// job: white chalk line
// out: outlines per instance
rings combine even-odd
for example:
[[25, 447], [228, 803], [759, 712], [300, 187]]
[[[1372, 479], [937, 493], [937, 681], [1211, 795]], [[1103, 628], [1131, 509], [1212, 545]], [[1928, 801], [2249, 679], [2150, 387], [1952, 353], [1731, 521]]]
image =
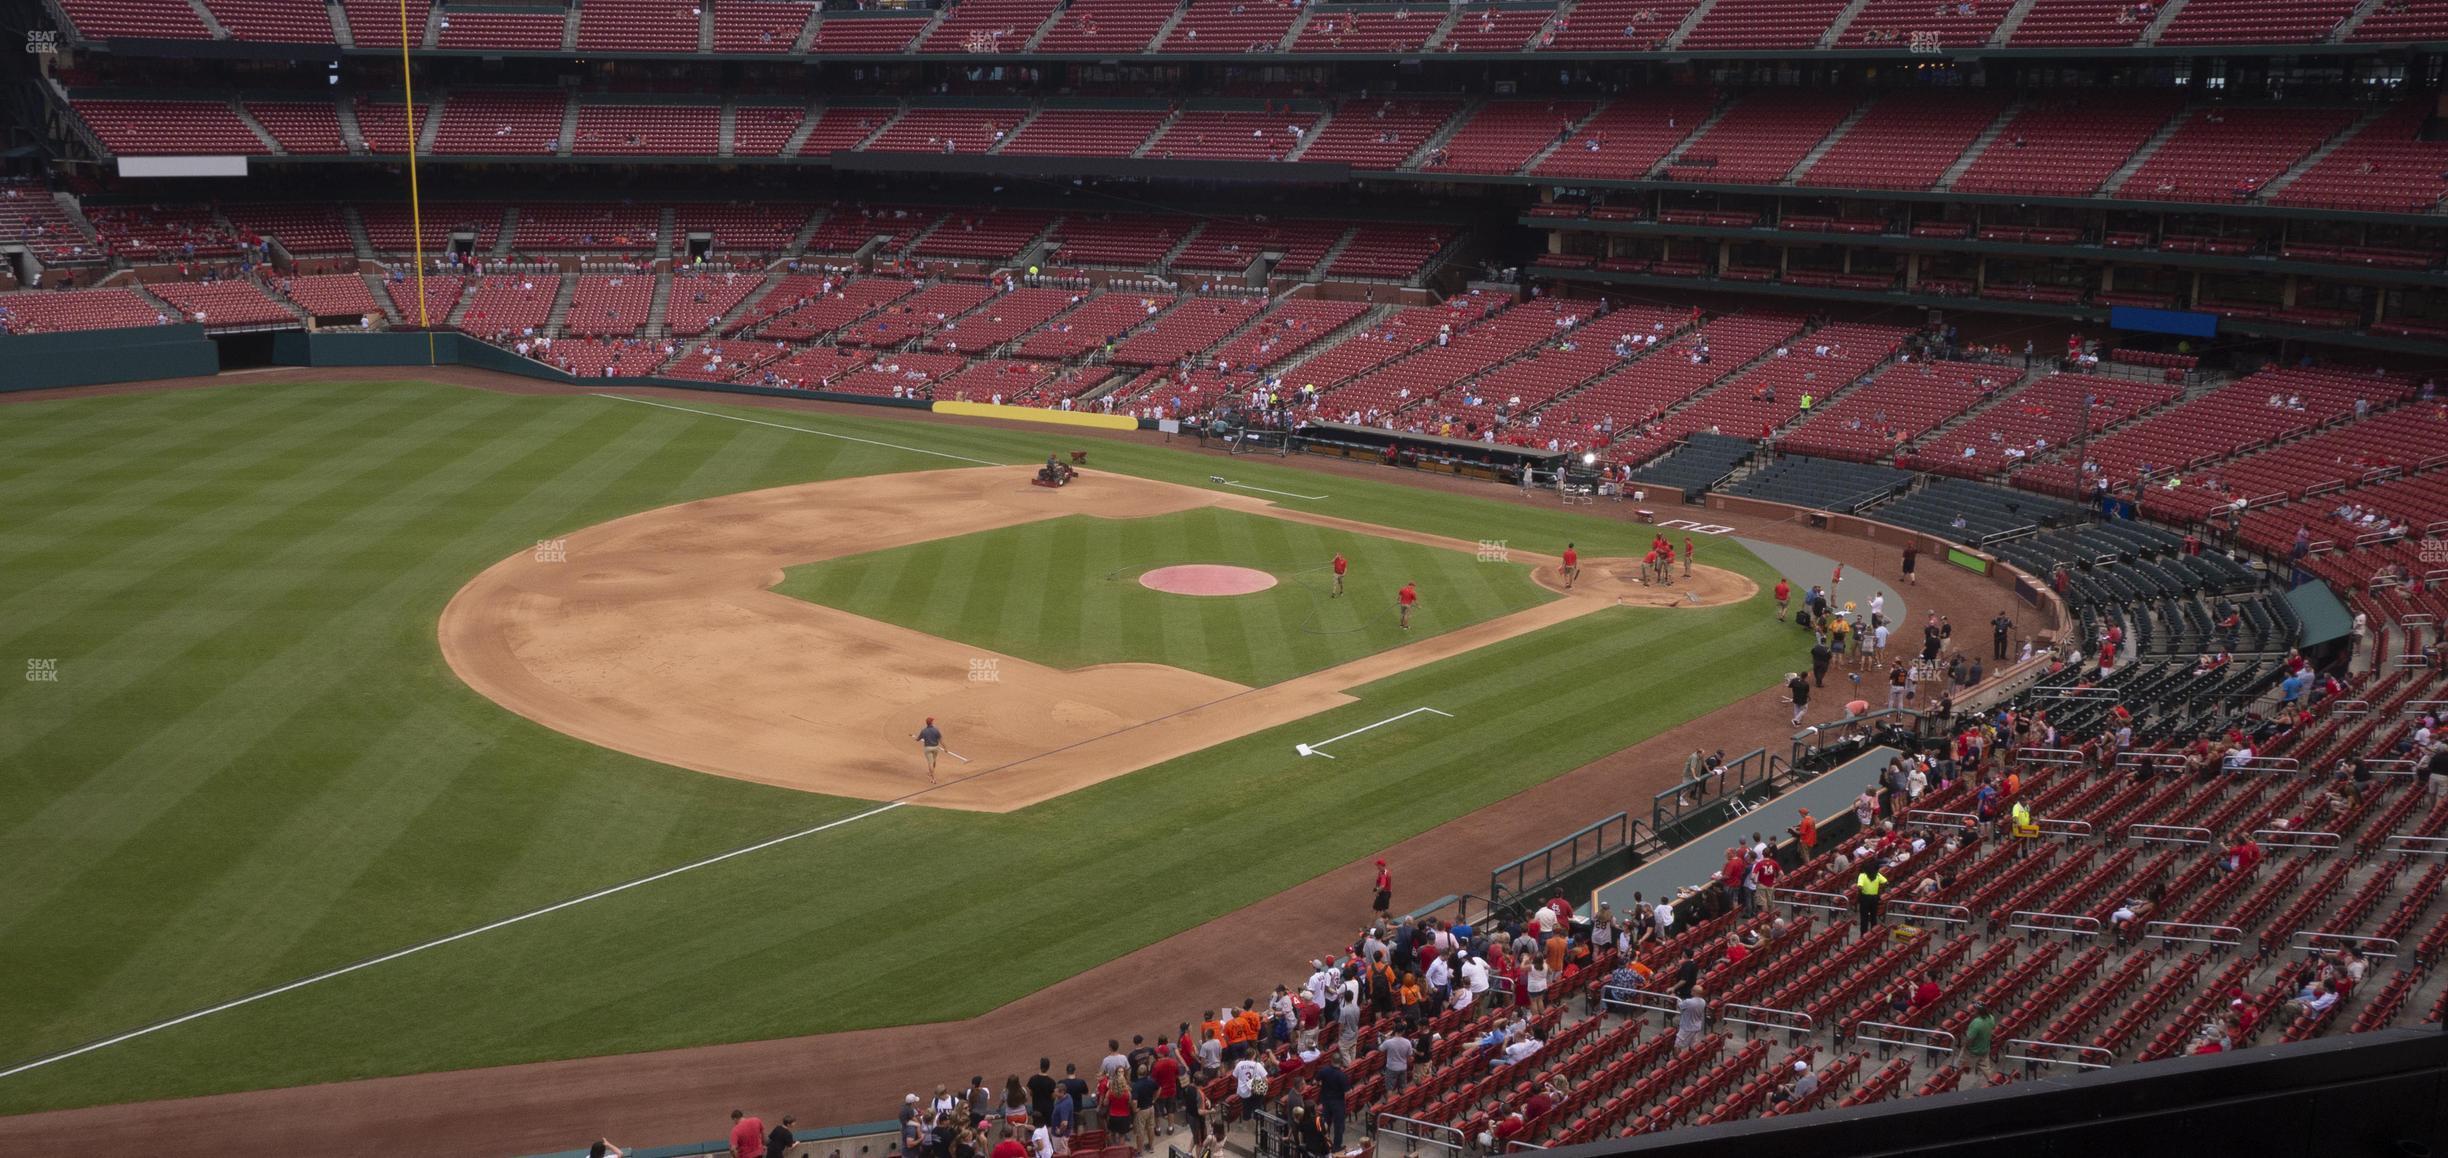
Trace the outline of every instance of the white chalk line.
[[591, 391], [593, 397], [646, 405], [669, 410], [830, 438], [986, 466], [1006, 466], [1015, 464], [988, 461], [950, 453], [856, 437], [820, 430], [755, 419], [661, 402], [652, 400]]
[[436, 939], [145, 1026], [65, 1051], [0, 1070], [0, 1079], [4, 1079], [332, 979], [523, 922], [688, 872], [823, 832], [902, 807], [908, 801], [899, 799], [864, 812], [759, 842]]
[[1264, 493], [1299, 499], [1315, 501], [1329, 499], [1329, 495], [1305, 495], [1247, 484], [1231, 480], [1216, 479], [1223, 485]]
[[1454, 714], [1430, 707], [1422, 706], [1316, 743], [1296, 745], [1296, 749], [1302, 756], [1315, 755], [1333, 759], [1331, 755], [1320, 750], [1326, 745], [1423, 713], [1430, 713], [1447, 718], [1454, 718]]

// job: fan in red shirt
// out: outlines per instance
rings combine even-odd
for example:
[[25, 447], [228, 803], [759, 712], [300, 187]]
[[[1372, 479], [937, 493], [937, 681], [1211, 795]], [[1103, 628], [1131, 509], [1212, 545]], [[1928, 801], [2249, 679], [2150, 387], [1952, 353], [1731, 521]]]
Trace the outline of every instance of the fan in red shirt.
[[733, 1123], [729, 1141], [730, 1152], [734, 1158], [763, 1158], [764, 1150], [765, 1130], [760, 1118], [748, 1115], [743, 1111], [734, 1109], [731, 1116]]
[[1415, 582], [1407, 582], [1398, 592], [1397, 598], [1401, 629], [1407, 631], [1409, 627], [1409, 620], [1412, 610], [1418, 599]]
[[1791, 589], [1789, 583], [1781, 577], [1774, 588], [1773, 592], [1780, 620], [1788, 613]]
[[1568, 590], [1578, 578], [1579, 562], [1577, 551], [1574, 543], [1569, 542], [1563, 556], [1562, 573], [1565, 579], [1565, 586]]
[[991, 1158], [1027, 1158], [1028, 1151], [1026, 1146], [1007, 1132], [994, 1146], [991, 1152]]
[[1344, 581], [1348, 565], [1347, 560], [1341, 553], [1337, 553], [1332, 560], [1333, 587], [1330, 595], [1337, 597], [1344, 593]]

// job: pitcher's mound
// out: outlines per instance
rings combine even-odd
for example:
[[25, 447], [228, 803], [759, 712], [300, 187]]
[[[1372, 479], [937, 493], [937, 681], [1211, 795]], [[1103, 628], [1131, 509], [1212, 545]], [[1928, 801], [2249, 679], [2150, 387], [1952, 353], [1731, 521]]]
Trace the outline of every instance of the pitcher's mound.
[[1276, 577], [1264, 571], [1242, 567], [1208, 564], [1190, 564], [1158, 568], [1143, 573], [1138, 580], [1141, 585], [1160, 592], [1197, 596], [1223, 596], [1244, 595], [1266, 590], [1278, 584]]

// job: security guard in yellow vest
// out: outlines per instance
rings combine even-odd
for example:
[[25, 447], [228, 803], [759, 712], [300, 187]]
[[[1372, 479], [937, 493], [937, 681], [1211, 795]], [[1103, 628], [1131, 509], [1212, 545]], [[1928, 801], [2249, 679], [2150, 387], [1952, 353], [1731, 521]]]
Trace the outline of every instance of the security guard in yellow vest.
[[1866, 936], [1877, 926], [1882, 894], [1889, 880], [1878, 867], [1874, 865], [1864, 869], [1857, 877], [1857, 900], [1861, 933]]

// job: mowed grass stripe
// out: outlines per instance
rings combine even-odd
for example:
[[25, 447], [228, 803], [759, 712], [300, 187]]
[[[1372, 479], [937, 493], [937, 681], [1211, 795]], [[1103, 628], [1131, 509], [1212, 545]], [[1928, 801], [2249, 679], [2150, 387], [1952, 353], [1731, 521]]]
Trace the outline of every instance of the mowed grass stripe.
[[144, 434], [182, 425], [229, 408], [227, 398], [211, 390], [177, 391], [177, 398], [161, 397], [156, 401], [94, 398], [33, 403], [11, 402], [5, 411], [9, 420], [0, 426], [0, 487], [8, 487], [27, 477], [49, 475], [64, 465], [93, 466], [84, 451], [93, 446], [121, 446]]
[[[201, 469], [217, 469], [225, 452], [253, 453], [240, 448], [267, 438], [287, 440], [292, 423], [311, 422], [324, 410], [354, 408], [352, 403], [331, 399], [330, 392], [310, 388], [295, 394], [251, 394], [235, 391], [217, 407], [203, 411], [189, 421], [162, 424], [157, 430], [107, 443], [86, 439], [77, 444], [84, 452], [52, 465], [42, 475], [18, 481], [22, 509], [40, 518], [75, 514], [80, 496], [111, 493], [114, 484], [151, 478], [171, 463], [192, 464]], [[75, 424], [72, 414], [52, 420]]]

